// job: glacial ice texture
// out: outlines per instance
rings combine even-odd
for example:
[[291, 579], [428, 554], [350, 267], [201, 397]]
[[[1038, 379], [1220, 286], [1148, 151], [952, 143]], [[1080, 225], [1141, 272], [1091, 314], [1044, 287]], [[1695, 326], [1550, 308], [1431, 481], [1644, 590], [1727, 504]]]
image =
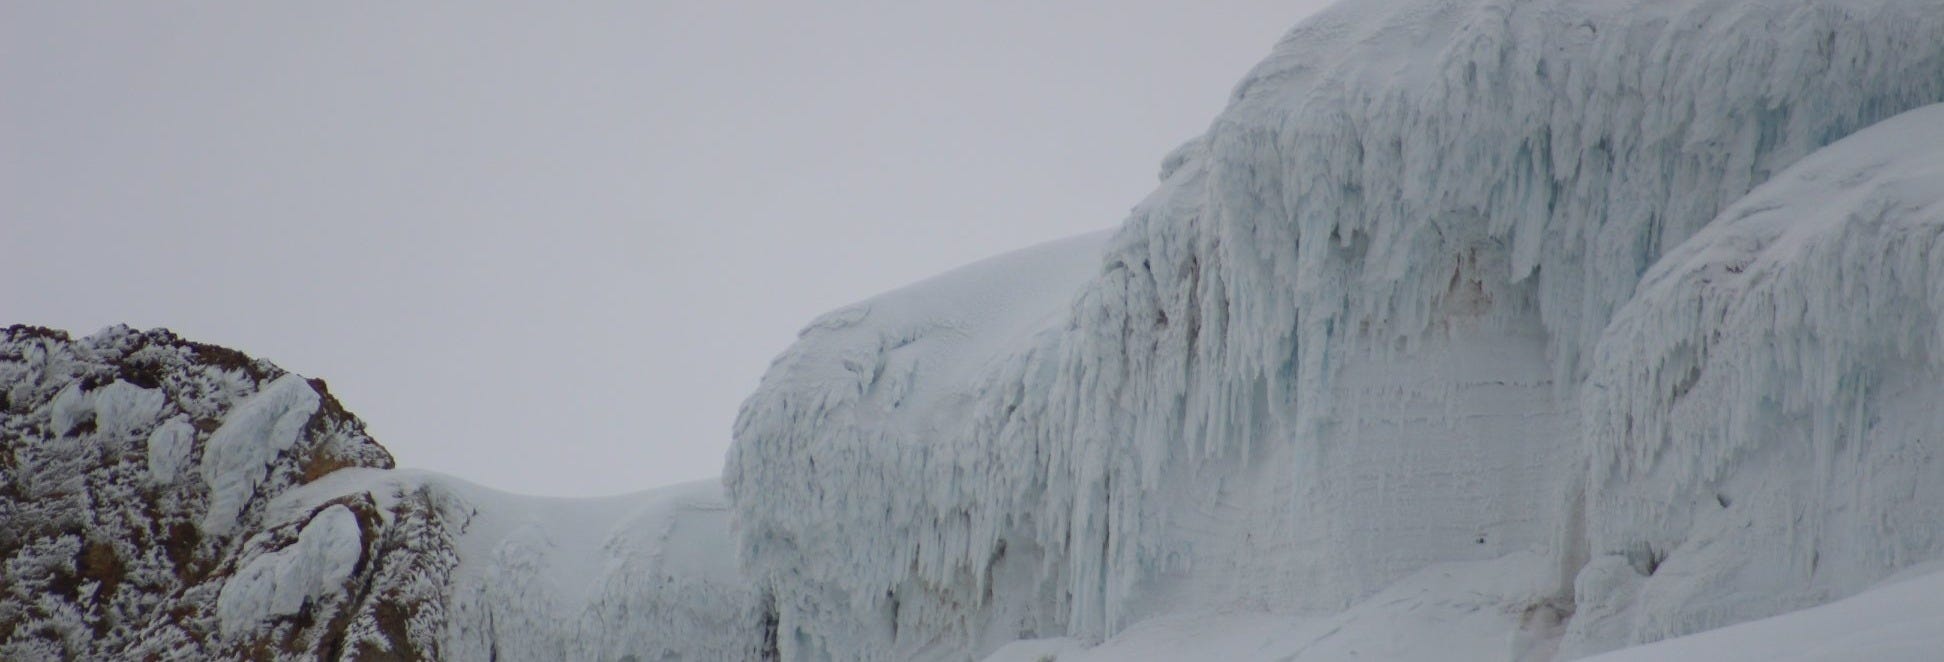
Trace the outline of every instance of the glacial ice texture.
[[[1928, 236], [1886, 220], [1777, 229], [1801, 219], [1902, 214], [1907, 185], [1878, 187], [1862, 170], [1808, 182], [1783, 176], [1769, 191], [1856, 179], [1845, 206], [1819, 207], [1827, 190], [1737, 201], [1809, 155], [1869, 125], [1944, 98], [1944, 3], [1936, 0], [1402, 0], [1344, 3], [1298, 26], [1243, 81], [1212, 128], [1165, 160], [1161, 185], [1111, 238], [1009, 255], [849, 307], [812, 323], [742, 409], [726, 477], [751, 578], [773, 604], [786, 659], [888, 659], [983, 652], [1023, 635], [1106, 636], [1162, 611], [1233, 606], [1298, 613], [1336, 613], [1431, 563], [1483, 561], [1537, 548], [1555, 599], [1578, 601], [1563, 652], [1584, 653], [1762, 616], [1850, 593], [1900, 566], [1938, 555], [1933, 468], [1936, 322]], [[1722, 254], [1773, 243], [1729, 291], [1695, 286], [1690, 270], [1731, 264]], [[1727, 557], [1756, 548], [1790, 561], [1732, 569]], [[1772, 220], [1712, 244], [1741, 215]]]

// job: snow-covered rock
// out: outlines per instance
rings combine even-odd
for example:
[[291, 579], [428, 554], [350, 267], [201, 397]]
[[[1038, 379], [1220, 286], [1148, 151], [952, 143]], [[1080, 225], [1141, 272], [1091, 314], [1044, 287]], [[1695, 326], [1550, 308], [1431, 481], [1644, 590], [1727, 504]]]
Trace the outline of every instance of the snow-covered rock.
[[15, 326], [0, 342], [0, 555], [0, 659], [335, 659], [671, 660], [758, 659], [773, 651], [759, 598], [737, 569], [722, 490], [714, 481], [599, 500], [544, 499], [499, 493], [434, 473], [391, 471], [391, 459], [316, 379], [311, 381], [230, 350], [184, 341], [164, 331], [137, 332], [120, 326], [77, 341], [58, 331]]
[[[321, 603], [311, 590], [329, 582], [301, 563], [238, 566], [243, 557], [289, 544], [300, 531], [263, 518], [265, 504], [283, 490], [343, 466], [390, 467], [392, 458], [363, 432], [362, 423], [339, 407], [320, 381], [308, 381], [232, 350], [185, 341], [165, 331], [140, 332], [119, 326], [76, 341], [60, 331], [14, 325], [0, 336], [0, 534], [0, 658], [12, 660], [210, 657], [245, 650], [218, 638], [216, 602], [240, 570], [270, 590], [277, 616]], [[228, 453], [250, 456], [240, 490], [217, 488], [219, 483], [182, 479]], [[304, 406], [259, 431], [249, 403], [292, 400], [292, 393]], [[343, 547], [311, 544], [281, 557], [341, 561]], [[331, 529], [318, 529], [305, 538], [315, 542]], [[297, 657], [304, 647], [285, 646]]]

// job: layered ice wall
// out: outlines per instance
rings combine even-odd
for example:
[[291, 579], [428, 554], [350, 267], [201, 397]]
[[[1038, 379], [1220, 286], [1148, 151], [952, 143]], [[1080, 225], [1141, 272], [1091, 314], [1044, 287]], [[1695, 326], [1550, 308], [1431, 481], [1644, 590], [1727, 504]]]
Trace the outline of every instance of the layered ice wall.
[[[1697, 231], [1777, 172], [1864, 126], [1944, 98], [1944, 3], [1937, 0], [1397, 1], [1345, 3], [1296, 28], [1243, 82], [1210, 131], [1166, 159], [1161, 186], [1102, 248], [1014, 256], [848, 308], [811, 325], [743, 408], [726, 476], [752, 578], [778, 615], [779, 647], [788, 659], [897, 658], [987, 650], [1018, 636], [1067, 633], [1096, 638], [1170, 608], [1237, 605], [1298, 612], [1334, 612], [1433, 562], [1484, 560], [1531, 548], [1547, 552], [1527, 570], [1549, 579], [1575, 619], [1566, 652], [1586, 652], [1767, 614], [1836, 595], [1939, 550], [1922, 515], [1878, 491], [1916, 488], [1928, 467], [1862, 451], [1843, 430], [1876, 429], [1884, 453], [1923, 454], [1938, 428], [1919, 405], [1931, 348], [1909, 336], [1935, 319], [1905, 310], [1929, 275], [1918, 252], [1887, 268], [1866, 264], [1870, 241], [1829, 242], [1768, 285], [1767, 326], [1729, 329], [1692, 311], [1751, 305], [1698, 293], [1635, 301], [1642, 275], [1660, 263], [1642, 294], [1664, 290]], [[1818, 578], [1730, 571], [1710, 558], [1762, 545], [1792, 556]], [[1739, 499], [1758, 531], [1730, 536], [1695, 496], [1725, 510]], [[1701, 566], [1720, 595], [1683, 594], [1670, 574]], [[1819, 498], [1877, 504], [1831, 518], [1805, 512]], [[1836, 543], [1907, 523], [1917, 529], [1879, 546]], [[1810, 446], [1752, 441], [1814, 422]], [[1840, 306], [1860, 296], [1878, 316], [1841, 324]], [[1732, 406], [1680, 405], [1692, 388]], [[1691, 604], [1658, 617], [1640, 605]], [[1664, 345], [1663, 331], [1707, 342]], [[1062, 276], [1007, 280], [1028, 269]], [[1715, 494], [1719, 480], [1751, 483]]]

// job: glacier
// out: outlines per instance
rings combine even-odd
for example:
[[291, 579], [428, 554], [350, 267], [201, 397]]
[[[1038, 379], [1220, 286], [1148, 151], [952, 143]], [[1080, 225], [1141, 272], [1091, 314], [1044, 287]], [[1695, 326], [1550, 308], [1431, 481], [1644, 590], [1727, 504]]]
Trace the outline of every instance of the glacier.
[[[1424, 568], [1541, 551], [1519, 567], [1550, 588], [1504, 608], [1560, 615], [1546, 655], [1577, 656], [1780, 613], [1851, 594], [1904, 566], [1936, 556], [1935, 418], [1918, 403], [1935, 394], [1927, 242], [1850, 223], [1788, 233], [1805, 263], [1739, 272], [1767, 279], [1747, 295], [1695, 288], [1694, 260], [1761, 243], [1755, 229], [1708, 244], [1741, 213], [1780, 223], [1870, 210], [1807, 207], [1826, 193], [1782, 174], [1860, 129], [1944, 99], [1944, 4], [1932, 1], [1699, 0], [1573, 1], [1408, 0], [1340, 4], [1298, 26], [1241, 83], [1211, 129], [1164, 160], [1161, 185], [1099, 249], [1011, 255], [841, 310], [810, 324], [743, 407], [725, 477], [750, 578], [775, 607], [784, 659], [900, 659], [978, 655], [1016, 639], [1060, 635], [1096, 642], [1156, 616], [1236, 608], [1306, 619], [1341, 613]], [[1747, 197], [1779, 176], [1802, 196]], [[1899, 210], [1909, 186], [1884, 188], [1873, 204]], [[1063, 278], [1010, 279], [1029, 270], [1062, 271]], [[1894, 244], [1896, 270], [1871, 261]]]

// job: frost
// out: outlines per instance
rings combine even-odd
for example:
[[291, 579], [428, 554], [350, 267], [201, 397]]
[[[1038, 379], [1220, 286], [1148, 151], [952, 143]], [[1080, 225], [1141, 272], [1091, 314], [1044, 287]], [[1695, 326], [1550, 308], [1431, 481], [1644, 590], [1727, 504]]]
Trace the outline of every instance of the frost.
[[236, 637], [253, 629], [259, 623], [272, 617], [295, 615], [309, 601], [339, 589], [352, 572], [363, 551], [362, 534], [356, 516], [344, 506], [331, 506], [318, 513], [302, 530], [295, 543], [286, 548], [262, 555], [252, 560], [224, 585], [216, 604], [216, 612], [222, 633], [227, 637]]
[[219, 535], [229, 532], [265, 477], [271, 461], [294, 444], [320, 405], [319, 396], [301, 376], [289, 374], [275, 380], [249, 399], [237, 405], [224, 419], [222, 424], [208, 439], [202, 461], [202, 477], [210, 489], [209, 508], [201, 526], [204, 531]]

